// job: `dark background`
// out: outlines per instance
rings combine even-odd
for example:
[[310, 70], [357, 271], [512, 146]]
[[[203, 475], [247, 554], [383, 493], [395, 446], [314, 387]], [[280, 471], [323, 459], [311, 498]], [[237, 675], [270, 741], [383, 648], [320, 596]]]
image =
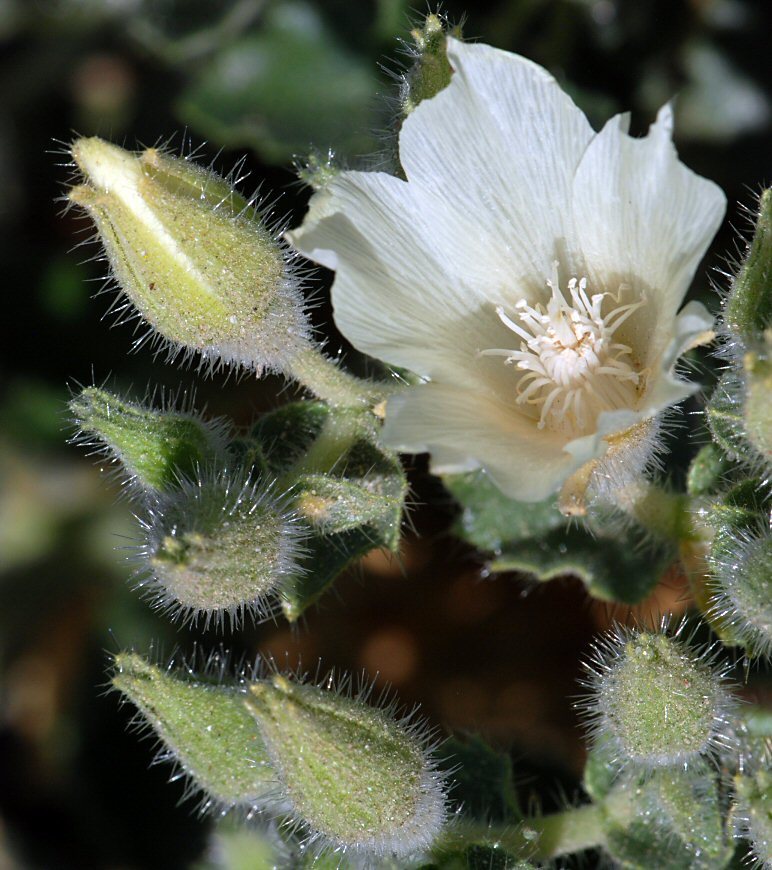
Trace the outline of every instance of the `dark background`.
[[[2, 282], [0, 404], [0, 867], [189, 867], [205, 850], [209, 822], [196, 818], [193, 803], [176, 806], [183, 786], [166, 783], [168, 768], [148, 768], [154, 747], [125, 730], [131, 712], [103, 694], [109, 653], [130, 645], [166, 661], [175, 648], [188, 653], [199, 633], [174, 628], [151, 611], [126, 584], [132, 569], [120, 548], [135, 534], [129, 506], [82, 453], [68, 445], [67, 392], [76, 384], [102, 383], [142, 396], [148, 384], [195, 387], [199, 403], [242, 424], [283, 400], [278, 380], [199, 380], [145, 351], [131, 355], [132, 325], [109, 328], [109, 294], [93, 300], [105, 271], [94, 247], [75, 247], [90, 234], [82, 218], [63, 212], [60, 198], [72, 175], [65, 149], [74, 134], [104, 136], [129, 147], [171, 139], [172, 150], [201, 146], [201, 157], [225, 173], [246, 153], [247, 193], [261, 183], [267, 195], [284, 194], [276, 211], [298, 222], [308, 199], [292, 172], [292, 156], [330, 145], [352, 167], [380, 147], [393, 123], [389, 105], [415, 9], [401, 0], [286, 2], [188, 0], [0, 0], [0, 259]], [[454, 505], [418, 459], [410, 463], [414, 507], [401, 561], [374, 552], [293, 631], [281, 622], [226, 636], [211, 633], [202, 644], [302, 661], [366, 672], [394, 685], [405, 704], [420, 701], [428, 718], [446, 733], [479, 732], [513, 757], [521, 798], [537, 795], [546, 809], [578, 790], [584, 751], [572, 704], [580, 662], [594, 633], [616, 618], [651, 617], [686, 604], [682, 577], [673, 574], [636, 615], [591, 602], [572, 578], [536, 588], [518, 576], [485, 578], [481, 558], [448, 535]], [[444, 3], [442, 8], [454, 22], [466, 15], [464, 34], [529, 56], [555, 73], [598, 127], [613, 112], [632, 109], [635, 131], [642, 132], [662, 102], [677, 94], [677, 148], [686, 164], [722, 185], [730, 202], [728, 219], [695, 283], [694, 292], [717, 306], [709, 287], [738, 249], [755, 193], [770, 179], [770, 4], [764, 0], [502, 0], [475, 4]], [[328, 307], [315, 312], [320, 325], [330, 323]], [[344, 342], [327, 326], [334, 350]]]

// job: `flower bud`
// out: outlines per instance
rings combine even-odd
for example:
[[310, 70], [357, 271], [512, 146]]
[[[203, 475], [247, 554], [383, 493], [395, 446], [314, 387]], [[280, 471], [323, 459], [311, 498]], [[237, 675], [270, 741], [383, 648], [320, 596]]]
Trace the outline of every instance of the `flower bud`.
[[768, 189], [760, 196], [757, 222], [754, 236], [741, 269], [734, 281], [731, 292], [726, 301], [723, 321], [731, 342], [732, 337], [739, 338], [744, 346], [754, 339], [759, 338], [764, 330], [772, 326], [772, 295], [769, 290], [772, 279], [772, 189]]
[[193, 475], [200, 467], [211, 466], [225, 454], [226, 424], [221, 420], [205, 422], [192, 411], [191, 402], [177, 410], [162, 398], [160, 409], [129, 401], [99, 387], [87, 387], [71, 400], [70, 409], [79, 431], [72, 440], [104, 453], [122, 466], [130, 483], [147, 489], [164, 490], [177, 483], [181, 475]]
[[243, 693], [235, 686], [219, 685], [211, 680], [194, 678], [188, 673], [179, 675], [151, 664], [135, 653], [127, 652], [115, 656], [112, 685], [138, 708], [140, 716], [164, 744], [158, 759], [173, 761], [191, 780], [192, 786], [204, 792], [203, 807], [223, 810], [233, 806], [259, 807], [269, 800], [273, 806], [276, 783], [258, 728], [243, 703]]
[[743, 647], [751, 657], [772, 656], [772, 535], [768, 527], [760, 526], [754, 529], [741, 528], [733, 530], [725, 530], [715, 538], [711, 559], [711, 570], [709, 617], [726, 629], [728, 638]]
[[294, 682], [276, 674], [272, 679], [251, 684], [246, 702], [260, 727], [271, 762], [288, 797], [296, 820], [311, 832], [311, 839], [339, 850], [356, 854], [404, 857], [428, 847], [439, 832], [446, 816], [443, 784], [430, 757], [425, 738], [415, 724], [393, 719], [393, 710], [372, 709], [358, 697], [346, 697], [327, 684], [327, 688]]
[[744, 411], [745, 427], [749, 440], [767, 466], [772, 465], [772, 403], [769, 398], [772, 394], [772, 327], [765, 329], [763, 341], [754, 344], [754, 348], [745, 354], [744, 361], [745, 386], [746, 390]]
[[[117, 282], [138, 312], [168, 344], [172, 356], [197, 350], [203, 366], [234, 365], [257, 371], [284, 371], [293, 357], [308, 344], [308, 328], [301, 295], [286, 252], [278, 237], [261, 223], [251, 205], [231, 190], [226, 180], [183, 159], [174, 158], [151, 148], [138, 155], [94, 137], [76, 140], [70, 151], [86, 182], [71, 189], [68, 200], [83, 207], [95, 223]], [[137, 341], [139, 347], [151, 333]]]
[[621, 767], [628, 765], [646, 770], [670, 766], [686, 766], [730, 740], [729, 714], [733, 701], [726, 684], [726, 668], [717, 667], [708, 650], [692, 650], [678, 636], [683, 628], [683, 623], [672, 638], [663, 632], [629, 630], [619, 626], [596, 646], [593, 659], [586, 667], [591, 676], [584, 683], [591, 693], [579, 706], [589, 720], [592, 743], [601, 747], [615, 765]]
[[212, 620], [220, 625], [226, 613], [234, 625], [239, 625], [246, 610], [253, 618], [264, 619], [273, 613], [275, 599], [282, 594], [283, 587], [298, 571], [304, 533], [294, 513], [287, 507], [286, 499], [276, 494], [262, 481], [252, 482], [224, 471], [204, 474], [194, 481], [185, 478], [176, 489], [159, 494], [151, 505], [148, 519], [143, 522], [145, 540], [140, 549], [144, 573], [150, 574], [140, 582], [156, 605], [184, 618], [195, 620], [201, 614], [207, 624]]

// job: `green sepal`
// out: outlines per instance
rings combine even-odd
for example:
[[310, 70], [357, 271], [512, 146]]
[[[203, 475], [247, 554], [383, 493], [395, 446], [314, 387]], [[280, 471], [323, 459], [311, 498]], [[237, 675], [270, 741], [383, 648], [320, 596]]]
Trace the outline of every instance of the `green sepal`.
[[767, 766], [750, 773], [735, 776], [735, 788], [738, 804], [739, 814], [742, 818], [742, 832], [750, 842], [754, 858], [761, 863], [760, 866], [765, 867], [772, 858], [772, 772], [767, 759]]
[[163, 491], [175, 486], [181, 477], [196, 477], [200, 468], [214, 466], [225, 454], [227, 438], [224, 423], [220, 420], [206, 422], [192, 412], [165, 408], [158, 409], [124, 399], [104, 389], [89, 386], [72, 399], [69, 406], [75, 422], [80, 430], [74, 440], [81, 442], [94, 437], [105, 446], [105, 450], [123, 466], [130, 481], [135, 481], [147, 489]]
[[482, 550], [493, 553], [488, 566], [492, 572], [525, 572], [544, 582], [571, 573], [582, 579], [591, 595], [599, 599], [634, 604], [647, 597], [659, 581], [676, 554], [671, 543], [647, 539], [645, 532], [632, 523], [621, 530], [603, 523], [583, 528], [561, 514], [554, 499], [535, 504], [523, 503], [506, 498], [484, 475], [474, 474], [445, 477], [444, 482], [463, 509], [454, 530], [458, 536]]
[[731, 459], [746, 461], [749, 448], [744, 412], [744, 383], [733, 367], [723, 374], [714, 388], [706, 408], [707, 421], [714, 440]]
[[650, 870], [653, 866], [661, 870], [719, 870], [728, 866], [734, 851], [734, 844], [724, 822], [716, 771], [706, 761], [688, 766], [688, 771], [682, 768], [656, 770], [644, 776], [630, 775], [622, 777], [601, 804], [601, 818], [605, 833], [605, 848], [619, 865], [630, 870]]
[[[447, 57], [446, 46], [449, 29], [444, 18], [435, 13], [430, 13], [425, 19], [421, 27], [416, 28], [410, 33], [414, 43], [412, 50], [414, 57], [414, 63], [404, 76], [401, 97], [401, 108], [403, 117], [407, 116], [424, 100], [435, 96], [449, 84], [453, 71]], [[460, 28], [450, 28], [450, 35], [461, 37]]]
[[735, 280], [725, 306], [724, 321], [729, 332], [739, 336], [745, 345], [760, 337], [763, 332], [772, 325], [772, 188], [767, 190], [760, 196], [758, 217], [754, 236], [741, 269]]
[[454, 736], [443, 744], [441, 757], [439, 761], [440, 767], [448, 770], [452, 786], [450, 796], [452, 803], [467, 816], [499, 822], [516, 822], [522, 819], [514, 784], [511, 758], [508, 754], [496, 751], [477, 735], [471, 735], [464, 740]]
[[138, 654], [129, 652], [115, 656], [112, 685], [134, 704], [176, 762], [212, 802], [221, 807], [261, 805], [276, 788], [276, 781], [259, 730], [244, 704], [244, 692], [237, 685], [217, 684], [204, 678], [198, 679], [185, 672], [178, 673], [152, 665]]

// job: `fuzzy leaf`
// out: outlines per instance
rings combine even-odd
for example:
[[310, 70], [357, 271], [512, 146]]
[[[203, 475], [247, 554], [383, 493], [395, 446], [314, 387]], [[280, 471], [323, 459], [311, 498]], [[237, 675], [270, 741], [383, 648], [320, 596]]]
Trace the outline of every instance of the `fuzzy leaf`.
[[135, 705], [174, 759], [209, 799], [222, 806], [242, 805], [251, 807], [264, 801], [276, 788], [276, 781], [259, 731], [244, 704], [244, 693], [235, 686], [219, 685], [180, 676], [151, 664], [135, 653], [121, 653], [116, 658], [112, 684]]
[[614, 859], [629, 870], [650, 870], [653, 866], [665, 870], [720, 870], [728, 865], [734, 851], [734, 845], [724, 826], [716, 775], [707, 763], [702, 762], [685, 770], [681, 768], [659, 770], [643, 777], [635, 775], [620, 780], [602, 804], [607, 849]]
[[467, 739], [451, 738], [442, 745], [441, 767], [449, 769], [453, 784], [451, 795], [453, 801], [465, 814], [476, 818], [512, 822], [521, 818], [513, 781], [512, 763], [508, 754], [495, 751], [480, 737], [472, 736]]
[[602, 528], [581, 528], [560, 513], [553, 499], [532, 505], [508, 499], [481, 474], [445, 477], [445, 484], [462, 506], [463, 512], [455, 527], [456, 535], [493, 555], [488, 567], [494, 572], [518, 571], [531, 574], [540, 582], [572, 573], [582, 579], [591, 595], [600, 599], [634, 604], [642, 600], [653, 590], [673, 556], [671, 545], [644, 541], [643, 532], [634, 527], [623, 530]]
[[310, 535], [304, 542], [306, 554], [299, 564], [300, 569], [291, 587], [285, 591], [283, 607], [287, 618], [293, 622], [326, 590], [349, 564], [372, 549], [383, 547], [395, 552], [399, 547], [402, 506], [408, 486], [398, 456], [377, 444], [377, 432], [372, 415], [362, 410], [332, 408], [323, 403], [306, 401], [290, 404], [263, 417], [252, 429], [252, 437], [259, 441], [269, 470], [280, 477], [281, 487], [292, 491], [294, 507], [307, 526]]
[[261, 447], [267, 467], [271, 474], [279, 476], [284, 473], [305, 454], [319, 434], [332, 412], [326, 403], [313, 401], [292, 402], [262, 416], [252, 428], [251, 437], [257, 440]]

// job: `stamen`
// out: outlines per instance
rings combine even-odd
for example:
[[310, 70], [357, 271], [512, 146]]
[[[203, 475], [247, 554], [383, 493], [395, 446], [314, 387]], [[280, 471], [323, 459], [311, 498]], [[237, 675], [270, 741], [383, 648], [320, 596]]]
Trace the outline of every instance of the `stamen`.
[[[545, 282], [552, 292], [546, 304], [531, 305], [521, 298], [515, 305], [516, 320], [509, 316], [501, 305], [495, 309], [499, 320], [522, 340], [519, 349], [491, 348], [480, 351], [480, 356], [500, 356], [522, 373], [515, 386], [516, 401], [520, 406], [541, 406], [537, 427], [560, 431], [576, 436], [589, 431], [602, 411], [635, 406], [646, 373], [635, 369], [632, 361], [633, 351], [628, 345], [611, 340], [614, 333], [636, 312], [646, 304], [645, 298], [621, 304], [621, 296], [632, 288], [621, 284], [617, 293], [607, 292], [588, 294], [586, 277], [568, 279], [566, 295], [560, 290], [558, 263], [554, 262], [552, 277]], [[602, 309], [608, 301], [615, 304], [604, 316]]]

